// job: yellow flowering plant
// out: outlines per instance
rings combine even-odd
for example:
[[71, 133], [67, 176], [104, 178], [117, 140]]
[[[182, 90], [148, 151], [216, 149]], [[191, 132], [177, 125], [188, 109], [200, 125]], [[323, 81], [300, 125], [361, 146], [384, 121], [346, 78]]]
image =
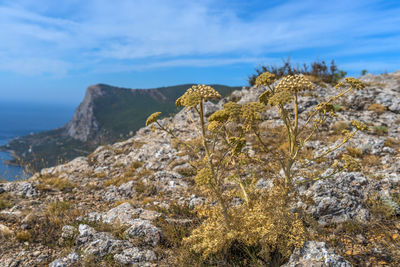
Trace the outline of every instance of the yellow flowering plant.
[[[300, 114], [299, 109], [299, 96], [306, 91], [314, 90], [314, 84], [302, 75], [289, 75], [279, 80], [272, 73], [262, 73], [256, 80], [256, 85], [267, 89], [259, 97], [259, 101], [242, 104], [228, 102], [206, 119], [203, 105], [210, 100], [217, 100], [222, 96], [211, 87], [204, 85], [196, 85], [186, 91], [176, 102], [177, 106], [183, 106], [189, 114], [193, 109], [198, 116], [198, 121], [192, 120], [198, 126], [202, 149], [197, 149], [188, 141], [178, 141], [190, 150], [195, 150], [196, 159], [191, 165], [197, 169], [194, 179], [196, 185], [206, 198], [206, 203], [197, 210], [200, 217], [204, 218], [203, 223], [194, 230], [191, 235], [182, 241], [204, 260], [208, 261], [217, 255], [226, 255], [231, 248], [239, 244], [245, 257], [255, 264], [278, 265], [286, 261], [294, 248], [302, 246], [308, 235], [301, 216], [292, 210], [293, 204], [298, 201], [295, 176], [309, 177], [309, 181], [320, 179], [320, 171], [312, 171], [307, 167], [315, 163], [326, 164], [328, 155], [345, 144], [360, 130], [365, 130], [366, 126], [361, 122], [353, 121], [354, 131], [343, 132], [343, 137], [336, 146], [328, 147], [324, 152], [317, 154], [307, 149], [306, 145], [319, 131], [329, 118], [336, 116], [333, 102], [354, 90], [364, 89], [364, 85], [358, 79], [348, 78], [337, 85], [338, 93], [324, 102], [318, 104], [307, 114]], [[265, 126], [264, 111], [272, 108], [277, 110], [283, 126], [273, 127]], [[345, 168], [353, 169], [357, 167], [356, 163], [346, 155], [342, 166], [336, 161], [328, 166], [334, 169], [333, 174]], [[165, 127], [157, 121], [159, 113], [154, 113], [147, 120], [146, 125], [154, 123], [161, 129], [171, 134], [175, 139], [180, 140], [171, 129]], [[268, 189], [257, 187], [257, 181], [267, 177], [272, 183], [272, 188]]]

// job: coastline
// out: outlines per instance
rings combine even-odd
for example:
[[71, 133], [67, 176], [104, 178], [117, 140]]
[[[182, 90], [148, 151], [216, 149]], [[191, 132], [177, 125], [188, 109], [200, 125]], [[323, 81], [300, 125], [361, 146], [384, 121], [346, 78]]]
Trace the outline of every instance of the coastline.
[[1, 180], [5, 180], [9, 182], [26, 179], [33, 175], [32, 174], [26, 170], [26, 166], [19, 164], [17, 159], [18, 157], [15, 151], [6, 147], [6, 145], [2, 145], [1, 147], [0, 145], [0, 151], [3, 155], [0, 159], [0, 178]]

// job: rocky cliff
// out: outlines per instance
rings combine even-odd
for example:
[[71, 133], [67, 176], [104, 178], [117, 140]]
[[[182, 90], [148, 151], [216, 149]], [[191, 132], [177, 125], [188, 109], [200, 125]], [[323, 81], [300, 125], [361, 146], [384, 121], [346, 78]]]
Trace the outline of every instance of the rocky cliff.
[[88, 141], [89, 137], [95, 135], [100, 130], [100, 125], [95, 116], [94, 112], [96, 99], [105, 95], [104, 88], [102, 85], [97, 84], [88, 87], [83, 101], [78, 107], [75, 112], [71, 121], [66, 124], [63, 128], [65, 129], [67, 135], [73, 138], [84, 142]]
[[[165, 114], [175, 114], [180, 110], [175, 107], [175, 100], [188, 88], [193, 84], [188, 84], [150, 89], [129, 89], [101, 84], [88, 86], [84, 99], [75, 112], [71, 121], [61, 128], [40, 133], [17, 138], [11, 141], [5, 148], [15, 152], [17, 156], [13, 163], [28, 165], [32, 170], [36, 171], [44, 167], [54, 166], [59, 163], [67, 161], [79, 156], [86, 156], [98, 146], [112, 143], [129, 137], [142, 127], [148, 115], [156, 111], [161, 111]], [[220, 85], [214, 85], [224, 96], [240, 88]]]
[[[174, 250], [175, 238], [182, 237], [194, 222], [190, 210], [204, 202], [204, 197], [194, 193], [193, 174], [188, 163], [191, 158], [180, 153], [168, 135], [160, 131], [152, 131], [150, 127], [144, 127], [137, 131], [136, 135], [122, 142], [99, 147], [87, 157], [79, 157], [63, 165], [45, 169], [26, 181], [0, 184], [1, 209], [0, 214], [0, 255], [0, 266], [38, 266], [48, 264], [52, 266], [174, 266], [179, 253]], [[309, 225], [314, 239], [307, 241], [302, 249], [295, 250], [286, 266], [399, 266], [400, 262], [400, 148], [400, 113], [398, 108], [400, 101], [400, 71], [385, 75], [367, 75], [361, 78], [368, 85], [366, 90], [357, 92], [345, 99], [337, 106], [338, 114], [333, 123], [324, 130], [325, 136], [310, 143], [309, 148], [317, 151], [338, 131], [346, 127], [342, 122], [356, 119], [369, 123], [370, 130], [356, 135], [349, 145], [355, 150], [362, 168], [355, 172], [342, 172], [329, 179], [323, 179], [299, 187], [298, 191], [310, 200], [299, 204], [315, 221]], [[178, 137], [184, 140], [192, 140], [196, 135], [191, 119], [183, 110], [175, 115], [161, 120], [162, 125], [169, 124]], [[248, 90], [238, 90], [216, 104], [206, 103], [206, 113], [211, 114], [229, 100], [245, 103], [256, 100], [262, 89], [253, 87]], [[323, 99], [332, 94], [335, 89], [325, 84], [318, 84], [313, 97], [306, 95], [300, 98], [300, 108], [302, 116], [316, 104], [314, 98]], [[269, 110], [264, 114], [270, 123], [274, 123], [278, 117], [275, 111]], [[258, 187], [269, 187], [268, 179], [260, 178], [257, 183]], [[334, 157], [347, 151], [343, 146]]]

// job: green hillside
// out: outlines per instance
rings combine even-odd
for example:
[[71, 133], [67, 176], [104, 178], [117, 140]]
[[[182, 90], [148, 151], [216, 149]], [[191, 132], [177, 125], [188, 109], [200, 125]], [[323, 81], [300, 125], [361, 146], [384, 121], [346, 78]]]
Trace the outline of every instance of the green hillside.
[[[147, 117], [154, 112], [161, 111], [165, 117], [176, 113], [180, 110], [175, 106], [175, 100], [194, 84], [188, 84], [166, 87], [151, 89], [128, 89], [115, 87], [103, 84], [99, 85], [102, 91], [102, 96], [93, 99], [93, 112], [94, 118], [99, 124], [100, 128], [93, 132], [87, 142], [81, 141], [68, 135], [66, 127], [25, 136], [12, 140], [9, 144], [0, 148], [15, 151], [16, 158], [10, 163], [27, 166], [32, 172], [37, 171], [44, 167], [53, 166], [70, 160], [76, 157], [88, 155], [100, 145], [110, 144], [129, 137], [130, 133], [134, 133], [144, 125]], [[235, 90], [241, 89], [241, 87], [232, 87], [220, 85], [211, 85], [224, 96], [228, 95]]]
[[[109, 94], [101, 98], [95, 100], [95, 116], [102, 126], [108, 133], [107, 135], [113, 140], [118, 139], [121, 135], [127, 135], [132, 131], [134, 132], [143, 127], [146, 119], [150, 114], [156, 111], [161, 111], [165, 117], [176, 113], [180, 110], [175, 106], [175, 100], [185, 92], [189, 88], [194, 84], [179, 85], [154, 89], [134, 90], [125, 89], [108, 90]], [[228, 95], [234, 90], [240, 89], [240, 87], [231, 87], [220, 85], [211, 85], [224, 96]]]

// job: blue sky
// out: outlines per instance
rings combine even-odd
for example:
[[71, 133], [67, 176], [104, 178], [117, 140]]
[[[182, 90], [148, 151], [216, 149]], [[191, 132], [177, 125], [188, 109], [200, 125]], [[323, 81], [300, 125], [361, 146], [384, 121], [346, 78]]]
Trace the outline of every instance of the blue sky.
[[117, 86], [132, 88], [149, 88], [186, 83], [218, 83], [232, 85], [246, 85], [248, 75], [252, 73], [255, 67], [265, 64], [279, 65], [283, 58], [291, 57], [293, 63], [335, 59], [338, 67], [356, 76], [363, 68], [373, 73], [390, 72], [400, 69], [400, 1], [375, 1], [369, 0], [329, 1], [205, 0], [192, 1], [170, 0], [59, 0], [0, 0], [0, 92], [2, 101], [28, 101], [79, 104], [88, 85], [98, 83], [106, 83]]

